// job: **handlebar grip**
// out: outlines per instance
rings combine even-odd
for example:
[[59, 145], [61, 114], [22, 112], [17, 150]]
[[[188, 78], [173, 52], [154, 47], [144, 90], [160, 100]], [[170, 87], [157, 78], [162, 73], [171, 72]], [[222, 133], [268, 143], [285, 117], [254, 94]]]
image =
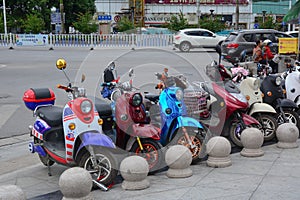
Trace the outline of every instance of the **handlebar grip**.
[[59, 84], [58, 83], [57, 88], [65, 90], [67, 92], [72, 92], [72, 89], [66, 86], [64, 86]]

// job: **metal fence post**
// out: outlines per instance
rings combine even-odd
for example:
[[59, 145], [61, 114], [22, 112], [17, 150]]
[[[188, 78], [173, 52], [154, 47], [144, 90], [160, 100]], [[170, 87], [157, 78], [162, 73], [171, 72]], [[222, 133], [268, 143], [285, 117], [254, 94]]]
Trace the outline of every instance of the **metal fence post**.
[[90, 50], [94, 50], [94, 44], [93, 37], [93, 33], [91, 33], [90, 36]]
[[49, 44], [50, 47], [49, 50], [53, 50], [52, 36], [52, 33], [50, 33], [49, 38], [50, 43]]
[[9, 34], [9, 40], [10, 42], [9, 47], [10, 45], [9, 49], [15, 49], [13, 48], [12, 37], [12, 33]]

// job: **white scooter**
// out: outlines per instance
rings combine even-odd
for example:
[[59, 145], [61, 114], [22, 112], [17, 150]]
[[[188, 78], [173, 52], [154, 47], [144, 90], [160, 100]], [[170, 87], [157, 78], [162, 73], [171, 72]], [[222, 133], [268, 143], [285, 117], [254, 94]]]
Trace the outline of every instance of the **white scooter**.
[[[299, 108], [300, 108], [300, 68], [297, 68], [298, 66], [293, 69], [295, 70], [290, 71], [287, 75], [285, 81], [286, 95], [287, 99], [289, 99], [296, 103], [298, 107]], [[298, 108], [298, 114], [300, 114], [300, 112]]]
[[273, 139], [276, 135], [276, 130], [278, 126], [278, 124], [275, 116], [277, 115], [276, 110], [271, 106], [269, 104], [263, 103], [262, 94], [262, 93], [259, 88], [259, 79], [251, 77], [247, 77], [240, 82], [240, 86], [239, 87], [241, 91], [245, 96], [248, 101], [249, 105], [250, 105], [248, 110], [247, 113], [248, 114], [256, 119], [260, 122], [260, 129], [264, 134], [264, 141], [269, 141]]

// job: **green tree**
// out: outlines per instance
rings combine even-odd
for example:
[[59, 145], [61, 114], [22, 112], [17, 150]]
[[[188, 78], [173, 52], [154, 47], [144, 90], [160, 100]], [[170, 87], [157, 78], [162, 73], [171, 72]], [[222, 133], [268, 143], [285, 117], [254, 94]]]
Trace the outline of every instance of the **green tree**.
[[[60, 0], [6, 0], [7, 16], [7, 22], [8, 32], [15, 31], [21, 31], [24, 29], [22, 19], [26, 16], [30, 14], [34, 14], [36, 12], [41, 13], [40, 19], [41, 17], [45, 23], [43, 30], [51, 31], [51, 23], [50, 18], [51, 12], [51, 8], [55, 6], [58, 10], [60, 5]], [[68, 30], [68, 27], [72, 25], [78, 18], [78, 14], [83, 13], [95, 13], [96, 9], [95, 4], [95, 0], [75, 0], [69, 1], [65, 0], [63, 1], [65, 16], [65, 30]], [[3, 2], [1, 0], [0, 6], [3, 6]]]
[[135, 28], [133, 22], [127, 17], [122, 17], [120, 21], [117, 24], [117, 28], [118, 32], [123, 32], [129, 30], [131, 30]]
[[262, 29], [276, 29], [278, 30], [280, 26], [280, 24], [276, 23], [277, 22], [273, 19], [272, 15], [266, 15], [264, 19], [262, 17], [258, 18], [259, 28]]
[[4, 33], [4, 24], [3, 19], [3, 15], [1, 12], [0, 17], [0, 33]]
[[219, 17], [214, 17], [210, 16], [208, 17], [204, 17], [204, 18], [200, 20], [200, 27], [206, 29], [207, 29], [213, 32], [218, 32], [224, 30], [226, 28], [225, 23], [223, 23]]
[[186, 18], [185, 19], [183, 13], [180, 9], [180, 14], [179, 12], [178, 16], [174, 15], [172, 15], [170, 20], [169, 23], [168, 28], [171, 30], [177, 31], [188, 27], [189, 26], [188, 21]]
[[80, 13], [79, 15], [78, 13], [78, 18], [76, 22], [73, 23], [74, 28], [80, 32], [85, 34], [95, 32], [97, 31], [98, 25], [91, 19], [93, 18], [92, 14], [88, 13], [82, 14], [84, 13]]
[[26, 17], [23, 21], [23, 26], [25, 33], [32, 33], [34, 34], [41, 33], [42, 29], [43, 31], [45, 27], [45, 24], [42, 17], [41, 17], [39, 13], [32, 13], [34, 14], [30, 14], [26, 15]]

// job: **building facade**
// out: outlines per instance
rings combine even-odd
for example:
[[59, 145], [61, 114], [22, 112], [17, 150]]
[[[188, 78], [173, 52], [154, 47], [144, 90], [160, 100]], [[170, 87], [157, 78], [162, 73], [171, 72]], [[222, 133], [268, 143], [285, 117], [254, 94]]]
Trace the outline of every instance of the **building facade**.
[[239, 18], [239, 29], [250, 29], [256, 27], [256, 17], [261, 17], [264, 15], [271, 15], [275, 17], [273, 18], [279, 20], [287, 13], [289, 9], [297, 0], [275, 0], [271, 1], [257, 0], [239, 0], [237, 5], [236, 0], [144, 0], [95, 0], [98, 15], [108, 16], [110, 17], [99, 19], [100, 28], [109, 30], [109, 28], [114, 26], [123, 16], [129, 16], [135, 23], [142, 22], [142, 26], [159, 26], [169, 21], [172, 15], [178, 15], [181, 11], [190, 24], [197, 24], [199, 19], [204, 16], [214, 15], [219, 17], [227, 25], [228, 29], [234, 29], [237, 17]]

